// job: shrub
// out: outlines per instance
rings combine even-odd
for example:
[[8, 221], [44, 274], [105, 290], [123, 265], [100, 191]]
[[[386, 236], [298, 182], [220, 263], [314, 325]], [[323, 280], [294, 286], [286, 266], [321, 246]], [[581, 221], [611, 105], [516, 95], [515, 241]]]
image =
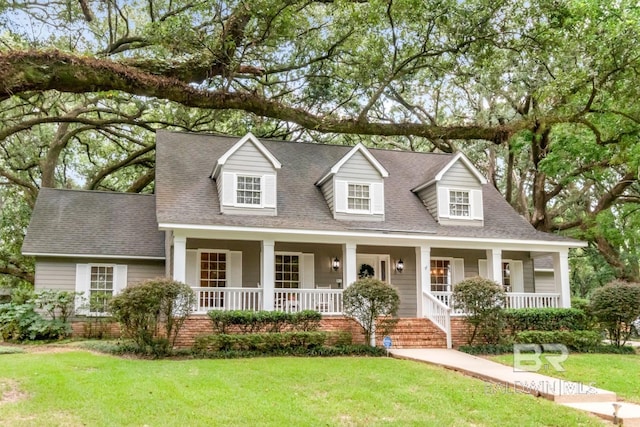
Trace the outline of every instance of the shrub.
[[469, 345], [461, 346], [457, 349], [462, 352], [474, 355], [496, 355], [512, 353], [513, 351], [513, 344], [483, 344], [481, 345]]
[[589, 329], [586, 315], [582, 310], [575, 308], [525, 308], [521, 309], [507, 309], [503, 311], [505, 326], [514, 335], [519, 332], [532, 330], [543, 331], [572, 330], [582, 330]]
[[328, 334], [324, 332], [284, 332], [280, 333], [263, 333], [241, 334], [218, 334], [201, 336], [196, 338], [193, 348], [195, 352], [205, 353], [234, 350], [241, 351], [258, 351], [268, 353], [277, 350], [291, 348], [310, 348], [324, 345], [327, 338]]
[[[22, 290], [12, 293], [12, 299], [11, 303], [0, 304], [0, 337], [4, 340], [47, 340], [63, 338], [71, 334], [71, 327], [67, 320], [72, 311], [67, 302], [70, 297], [72, 301], [76, 294], [63, 291], [46, 291], [37, 296], [32, 290]], [[52, 318], [45, 319], [35, 310], [39, 308], [44, 308], [46, 312], [50, 314]], [[55, 318], [57, 313], [59, 317]]]
[[140, 351], [154, 354], [160, 356], [168, 353], [170, 348], [175, 344], [175, 340], [180, 329], [186, 318], [191, 311], [195, 298], [194, 293], [188, 285], [166, 278], [159, 278], [132, 285], [110, 300], [109, 307], [115, 319], [120, 323], [125, 335], [133, 339]]
[[75, 311], [75, 300], [83, 294], [80, 292], [76, 292], [53, 290], [45, 290], [36, 294], [35, 303], [38, 309], [44, 310], [52, 321], [59, 320], [63, 323], [67, 323], [69, 317], [73, 315]]
[[479, 277], [475, 277], [463, 281], [455, 285], [453, 293], [454, 308], [463, 311], [467, 314], [466, 322], [471, 330], [469, 336], [467, 344], [471, 345], [475, 340], [478, 335], [483, 337], [485, 342], [491, 344], [495, 344], [500, 340], [500, 336], [502, 329], [502, 319], [501, 312], [505, 302], [505, 293], [502, 287], [493, 281]]
[[229, 333], [231, 327], [235, 327], [244, 333], [269, 332], [279, 332], [285, 329], [290, 329], [296, 331], [314, 331], [318, 329], [321, 318], [321, 314], [317, 311], [307, 310], [295, 313], [291, 313], [279, 311], [255, 311], [234, 310], [230, 311], [212, 311], [208, 312], [208, 316], [211, 321], [214, 332], [222, 334]]
[[570, 349], [579, 352], [588, 352], [592, 351], [600, 345], [602, 337], [597, 331], [583, 331], [526, 331], [517, 333], [515, 337], [515, 342], [525, 344], [562, 344], [566, 346]]
[[343, 293], [343, 311], [345, 315], [354, 319], [360, 324], [364, 332], [365, 337], [365, 341], [375, 347], [375, 334], [377, 328], [384, 334], [388, 334], [395, 325], [396, 320], [391, 317], [396, 316], [399, 305], [399, 297], [397, 292], [394, 288], [379, 280], [367, 277], [358, 280], [345, 289]]
[[619, 347], [625, 344], [630, 336], [632, 329], [632, 322], [640, 316], [640, 285], [636, 283], [631, 283], [616, 281], [595, 290], [591, 299], [591, 310], [603, 329], [607, 331], [608, 336], [612, 343]]

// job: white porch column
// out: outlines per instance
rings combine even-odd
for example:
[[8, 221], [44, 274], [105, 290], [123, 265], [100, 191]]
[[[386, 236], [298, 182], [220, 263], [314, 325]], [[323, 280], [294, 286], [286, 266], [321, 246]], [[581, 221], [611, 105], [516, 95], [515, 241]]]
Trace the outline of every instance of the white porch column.
[[263, 291], [263, 309], [270, 311], [274, 310], [275, 269], [275, 242], [272, 240], [263, 240], [261, 249], [261, 284]]
[[487, 257], [487, 272], [488, 278], [494, 281], [500, 285], [503, 285], [502, 266], [502, 253], [501, 249], [489, 249], [486, 251]]
[[186, 284], [186, 237], [182, 236], [173, 236], [173, 280], [181, 282]]
[[552, 253], [552, 254], [556, 292], [560, 292], [560, 307], [565, 308], [571, 308], [571, 302], [570, 283], [569, 274], [568, 249], [563, 249], [556, 253]]
[[347, 243], [343, 245], [343, 289], [347, 287], [357, 280], [356, 249], [356, 244], [352, 243]]
[[422, 305], [423, 299], [423, 293], [430, 291], [430, 286], [431, 282], [430, 277], [430, 246], [422, 245], [415, 248], [416, 258], [417, 307], [417, 317], [425, 317], [426, 313]]

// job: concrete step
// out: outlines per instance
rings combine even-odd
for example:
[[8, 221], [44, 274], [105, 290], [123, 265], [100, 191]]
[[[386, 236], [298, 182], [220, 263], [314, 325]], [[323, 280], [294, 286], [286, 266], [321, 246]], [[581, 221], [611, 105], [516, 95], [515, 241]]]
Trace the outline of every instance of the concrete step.
[[[563, 403], [563, 405], [588, 412], [613, 423], [627, 427], [640, 427], [640, 405], [627, 402], [593, 402], [571, 403]], [[613, 404], [618, 405], [616, 414], [616, 409]]]

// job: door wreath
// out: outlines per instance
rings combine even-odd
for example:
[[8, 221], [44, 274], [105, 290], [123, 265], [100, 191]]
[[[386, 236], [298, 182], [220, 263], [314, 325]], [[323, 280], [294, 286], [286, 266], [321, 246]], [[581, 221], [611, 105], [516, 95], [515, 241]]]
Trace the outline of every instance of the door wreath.
[[370, 278], [374, 277], [375, 273], [374, 269], [371, 265], [367, 264], [362, 264], [360, 267], [359, 274], [359, 278]]

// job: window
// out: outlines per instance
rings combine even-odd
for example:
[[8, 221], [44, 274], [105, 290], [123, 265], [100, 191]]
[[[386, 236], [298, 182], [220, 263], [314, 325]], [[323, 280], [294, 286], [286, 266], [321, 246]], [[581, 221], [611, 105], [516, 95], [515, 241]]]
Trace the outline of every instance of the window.
[[450, 277], [450, 260], [444, 260], [432, 259], [430, 264], [431, 288], [432, 291], [450, 291], [450, 286], [451, 282]]
[[[222, 288], [226, 287], [227, 273], [227, 254], [224, 252], [202, 252], [200, 255], [200, 287], [205, 288]], [[199, 308], [220, 308], [224, 307], [224, 292], [220, 290], [211, 289], [213, 290], [203, 290], [199, 292]]]
[[370, 189], [368, 184], [348, 184], [348, 191], [347, 206], [349, 210], [370, 211]]
[[109, 301], [113, 296], [114, 292], [114, 270], [113, 266], [97, 265], [91, 267], [90, 271], [89, 294], [89, 313], [104, 313], [108, 312], [107, 306]]
[[300, 287], [300, 255], [282, 254], [276, 254], [275, 261], [275, 287], [289, 289]]
[[239, 204], [260, 206], [261, 202], [261, 177], [243, 176], [237, 176], [236, 197], [236, 202]]
[[470, 210], [469, 191], [453, 191], [453, 190], [449, 192], [449, 212], [450, 216], [463, 217], [470, 217]]
[[511, 274], [510, 263], [508, 262], [503, 262], [502, 265], [502, 273], [503, 285], [506, 291], [510, 291], [511, 287]]

